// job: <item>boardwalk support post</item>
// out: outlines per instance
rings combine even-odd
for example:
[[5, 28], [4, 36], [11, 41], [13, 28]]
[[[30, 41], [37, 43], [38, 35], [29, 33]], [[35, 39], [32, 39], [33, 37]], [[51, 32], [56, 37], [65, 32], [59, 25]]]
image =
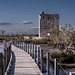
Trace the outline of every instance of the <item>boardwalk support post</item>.
[[56, 57], [54, 60], [54, 75], [59, 75], [58, 63], [58, 59]]
[[47, 58], [47, 75], [50, 75], [50, 53], [48, 51]]

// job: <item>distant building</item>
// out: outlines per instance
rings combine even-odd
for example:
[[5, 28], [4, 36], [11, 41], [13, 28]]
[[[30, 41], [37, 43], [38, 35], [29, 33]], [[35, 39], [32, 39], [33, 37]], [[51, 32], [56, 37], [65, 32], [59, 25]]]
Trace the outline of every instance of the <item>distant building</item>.
[[43, 37], [50, 36], [50, 33], [53, 33], [57, 30], [59, 30], [59, 14], [44, 14], [44, 12], [41, 12], [39, 16], [39, 37]]

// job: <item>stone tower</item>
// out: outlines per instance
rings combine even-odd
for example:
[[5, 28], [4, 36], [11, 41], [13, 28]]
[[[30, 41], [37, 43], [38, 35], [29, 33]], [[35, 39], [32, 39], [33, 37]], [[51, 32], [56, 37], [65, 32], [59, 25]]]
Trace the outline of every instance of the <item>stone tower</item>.
[[57, 30], [59, 30], [59, 14], [44, 14], [44, 12], [40, 12], [39, 19], [39, 37], [43, 37], [50, 36], [50, 33], [53, 33]]

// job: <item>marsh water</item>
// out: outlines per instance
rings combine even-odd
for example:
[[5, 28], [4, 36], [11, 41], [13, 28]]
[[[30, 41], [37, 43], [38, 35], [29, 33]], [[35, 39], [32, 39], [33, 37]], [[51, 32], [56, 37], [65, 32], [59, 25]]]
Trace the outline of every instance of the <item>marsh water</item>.
[[0, 53], [4, 53], [3, 47], [4, 49], [4, 47], [2, 42], [0, 42]]

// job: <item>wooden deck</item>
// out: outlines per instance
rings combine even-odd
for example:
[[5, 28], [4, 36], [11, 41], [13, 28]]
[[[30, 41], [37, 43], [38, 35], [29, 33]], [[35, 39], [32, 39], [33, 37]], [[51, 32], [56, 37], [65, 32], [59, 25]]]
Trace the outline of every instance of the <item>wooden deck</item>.
[[13, 45], [12, 46], [12, 61], [10, 69], [8, 73], [8, 75], [43, 75], [34, 61], [30, 55], [24, 51], [18, 48]]

